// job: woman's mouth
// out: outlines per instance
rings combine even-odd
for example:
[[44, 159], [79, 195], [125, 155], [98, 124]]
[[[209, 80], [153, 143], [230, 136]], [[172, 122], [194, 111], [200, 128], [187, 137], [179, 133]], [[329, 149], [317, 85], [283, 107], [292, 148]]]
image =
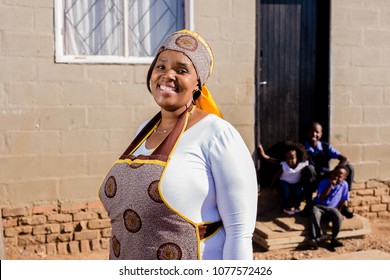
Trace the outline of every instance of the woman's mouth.
[[160, 86], [160, 90], [164, 92], [175, 93], [177, 92], [176, 87], [173, 87], [165, 85], [160, 85], [159, 88]]

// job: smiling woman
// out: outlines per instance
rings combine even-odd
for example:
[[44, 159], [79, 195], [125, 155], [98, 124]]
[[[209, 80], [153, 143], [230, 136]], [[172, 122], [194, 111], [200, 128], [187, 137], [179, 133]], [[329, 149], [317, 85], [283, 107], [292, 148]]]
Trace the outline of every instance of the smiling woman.
[[186, 30], [181, 30], [170, 35], [163, 41], [147, 75], [147, 85], [155, 101], [160, 107], [160, 111], [155, 117], [141, 125], [135, 138], [127, 149], [109, 171], [100, 188], [99, 196], [111, 220], [112, 232], [110, 244], [110, 259], [253, 259], [252, 238], [256, 220], [257, 204], [257, 183], [254, 165], [250, 153], [236, 129], [223, 119], [210, 94], [204, 85], [211, 72], [213, 65], [213, 58], [211, 50], [205, 41], [196, 33]]

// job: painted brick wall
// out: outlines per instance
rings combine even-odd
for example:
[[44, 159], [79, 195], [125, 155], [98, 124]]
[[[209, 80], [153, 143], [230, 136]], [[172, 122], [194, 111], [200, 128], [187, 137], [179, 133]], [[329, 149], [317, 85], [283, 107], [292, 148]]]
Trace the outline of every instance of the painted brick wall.
[[[0, 206], [15, 207], [27, 204], [46, 204], [55, 201], [93, 200], [97, 198], [97, 190], [105, 174], [113, 162], [126, 148], [141, 123], [155, 114], [158, 109], [146, 88], [145, 82], [148, 65], [78, 65], [54, 63], [54, 0], [31, 1], [27, 0], [2, 0], [0, 4], [0, 200]], [[241, 133], [249, 147], [253, 149], [254, 133], [253, 129], [254, 117], [255, 8], [255, 1], [223, 0], [196, 0], [194, 4], [195, 28], [210, 44], [215, 54], [215, 69], [207, 84], [220, 105], [225, 118], [234, 124]]]
[[372, 0], [332, 0], [331, 45], [331, 74], [332, 78], [331, 107], [331, 142], [339, 149], [348, 156], [356, 168], [356, 181], [361, 182], [377, 178], [390, 179], [390, 117], [390, 56], [390, 22], [389, 18], [390, 12], [390, 1]]

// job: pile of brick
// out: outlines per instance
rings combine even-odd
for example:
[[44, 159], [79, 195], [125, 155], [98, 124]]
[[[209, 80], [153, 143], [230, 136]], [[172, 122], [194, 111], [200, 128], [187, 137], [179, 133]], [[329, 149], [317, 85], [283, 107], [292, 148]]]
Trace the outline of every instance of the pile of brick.
[[69, 202], [45, 205], [37, 205], [14, 208], [3, 208], [2, 213], [4, 232], [4, 240], [7, 259], [16, 254], [26, 256], [39, 255], [37, 256], [54, 255], [61, 255], [83, 253], [87, 253], [102, 250], [107, 250], [109, 246], [109, 238], [111, 234], [111, 229], [109, 220], [107, 214], [103, 208], [100, 201], [92, 201], [88, 202]]

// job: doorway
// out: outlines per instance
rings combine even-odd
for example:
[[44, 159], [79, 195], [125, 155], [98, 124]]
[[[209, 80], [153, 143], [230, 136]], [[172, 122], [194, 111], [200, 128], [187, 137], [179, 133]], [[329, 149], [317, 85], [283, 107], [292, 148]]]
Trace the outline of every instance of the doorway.
[[257, 18], [256, 104], [256, 142], [261, 144], [267, 149], [282, 141], [289, 140], [303, 142], [308, 125], [315, 120], [323, 125], [324, 132], [323, 139], [328, 140], [329, 122], [330, 68], [330, 0], [260, 0], [256, 2]]

